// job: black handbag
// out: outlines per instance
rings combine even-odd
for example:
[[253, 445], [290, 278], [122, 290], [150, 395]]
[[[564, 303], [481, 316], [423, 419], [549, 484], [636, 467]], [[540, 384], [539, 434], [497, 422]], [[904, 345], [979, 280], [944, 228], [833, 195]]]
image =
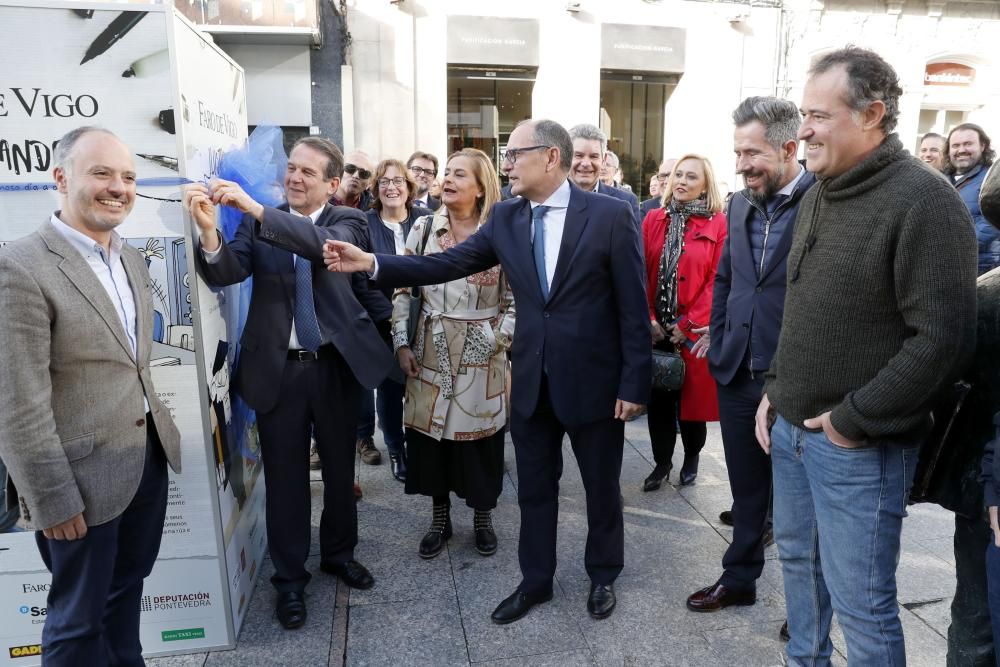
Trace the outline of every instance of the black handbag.
[[[410, 287], [411, 294], [409, 316], [407, 323], [407, 339], [412, 347], [415, 341], [417, 330], [417, 325], [422, 305], [421, 287]], [[427, 243], [433, 222], [433, 216], [424, 216], [425, 223], [424, 225], [421, 243], [415, 254], [422, 255]]]
[[652, 353], [652, 387], [659, 390], [672, 391], [679, 391], [683, 384], [685, 372], [685, 365], [680, 353], [661, 350], [653, 348]]

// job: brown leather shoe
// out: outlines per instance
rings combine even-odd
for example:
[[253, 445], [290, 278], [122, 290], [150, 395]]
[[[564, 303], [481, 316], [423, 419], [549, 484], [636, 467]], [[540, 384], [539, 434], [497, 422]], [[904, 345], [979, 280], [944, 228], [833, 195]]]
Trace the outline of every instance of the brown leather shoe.
[[748, 606], [756, 603], [756, 590], [744, 591], [734, 591], [718, 583], [711, 586], [701, 589], [689, 596], [686, 603], [689, 610], [696, 612], [712, 612], [719, 611], [729, 606]]

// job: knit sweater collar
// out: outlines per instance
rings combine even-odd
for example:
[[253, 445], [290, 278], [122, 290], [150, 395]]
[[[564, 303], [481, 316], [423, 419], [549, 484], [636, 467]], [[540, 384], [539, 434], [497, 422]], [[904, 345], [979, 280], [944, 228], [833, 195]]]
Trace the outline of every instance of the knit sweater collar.
[[894, 170], [886, 168], [893, 163], [906, 158], [907, 154], [896, 133], [887, 136], [879, 146], [866, 158], [843, 174], [824, 181], [823, 194], [825, 198], [832, 200], [850, 199], [879, 186], [891, 176]]

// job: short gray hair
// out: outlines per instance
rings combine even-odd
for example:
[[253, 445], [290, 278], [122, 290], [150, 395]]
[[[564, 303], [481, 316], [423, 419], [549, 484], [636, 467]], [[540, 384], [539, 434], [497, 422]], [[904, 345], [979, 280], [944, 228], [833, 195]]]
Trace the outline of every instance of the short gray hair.
[[528, 123], [532, 125], [534, 141], [541, 145], [557, 148], [560, 153], [560, 166], [566, 172], [570, 171], [572, 163], [572, 141], [569, 134], [565, 128], [557, 122], [546, 119], [535, 120], [530, 119], [522, 121], [519, 125]]
[[882, 101], [885, 107], [885, 114], [881, 122], [881, 129], [887, 136], [896, 127], [900, 111], [899, 102], [902, 93], [897, 74], [890, 64], [873, 51], [850, 45], [844, 48], [828, 53], [817, 60], [810, 69], [809, 76], [822, 74], [837, 66], [843, 66], [848, 76], [848, 87], [846, 103], [854, 112], [862, 111], [875, 101]]
[[104, 128], [97, 126], [81, 126], [70, 131], [65, 134], [57, 141], [54, 149], [53, 166], [60, 168], [64, 171], [70, 171], [72, 152], [76, 144], [84, 135], [95, 132], [109, 135], [117, 139], [118, 137], [112, 132]]
[[588, 140], [595, 140], [600, 142], [602, 155], [607, 151], [607, 135], [597, 126], [590, 124], [578, 124], [569, 130], [571, 140], [581, 139]]
[[742, 127], [755, 121], [760, 123], [765, 129], [765, 137], [767, 141], [774, 149], [779, 151], [789, 141], [795, 141], [801, 124], [801, 116], [799, 110], [794, 103], [771, 96], [751, 96], [743, 100], [733, 113], [733, 120], [736, 127]]

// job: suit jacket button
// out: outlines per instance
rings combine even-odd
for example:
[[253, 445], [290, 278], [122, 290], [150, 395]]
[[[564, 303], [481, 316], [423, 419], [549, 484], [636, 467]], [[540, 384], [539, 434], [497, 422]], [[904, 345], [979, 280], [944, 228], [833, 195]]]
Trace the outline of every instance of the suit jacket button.
[[548, 319], [550, 317], [550, 313], [546, 312], [544, 314], [544, 318]]
[[145, 426], [145, 418], [141, 418], [136, 421], [136, 425], [137, 427], [141, 427]]

